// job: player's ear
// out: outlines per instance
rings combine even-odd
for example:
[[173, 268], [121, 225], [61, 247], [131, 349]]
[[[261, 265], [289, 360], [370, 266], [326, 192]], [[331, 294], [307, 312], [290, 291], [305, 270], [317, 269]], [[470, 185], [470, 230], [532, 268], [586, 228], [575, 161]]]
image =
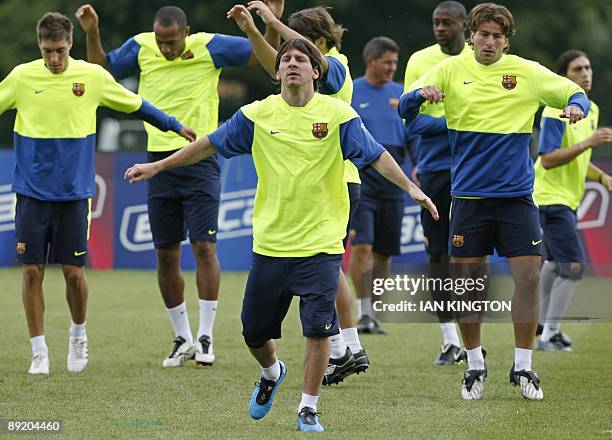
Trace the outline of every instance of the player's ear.
[[314, 68], [313, 71], [313, 79], [319, 79], [320, 75], [320, 69], [318, 68]]
[[190, 33], [190, 27], [191, 26], [187, 25], [184, 30], [184, 36], [187, 37]]

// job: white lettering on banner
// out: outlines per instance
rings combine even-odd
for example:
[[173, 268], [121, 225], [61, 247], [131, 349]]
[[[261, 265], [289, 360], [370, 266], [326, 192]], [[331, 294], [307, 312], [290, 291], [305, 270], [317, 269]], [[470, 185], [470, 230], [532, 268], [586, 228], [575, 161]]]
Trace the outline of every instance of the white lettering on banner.
[[420, 206], [413, 205], [404, 207], [404, 216], [402, 220], [401, 241], [401, 245], [400, 250], [402, 254], [419, 252], [423, 252], [425, 250], [424, 243], [423, 229], [420, 220]]
[[[606, 223], [610, 197], [609, 193], [603, 185], [597, 182], [587, 181], [585, 194], [577, 211], [577, 215], [578, 223], [577, 227], [579, 230], [603, 227], [602, 226]], [[598, 197], [601, 198], [598, 211], [595, 203]], [[587, 214], [591, 214], [588, 220], [586, 218]], [[594, 216], [592, 211], [596, 211]]]
[[92, 211], [91, 215], [92, 219], [100, 218], [102, 215], [106, 199], [107, 193], [107, 186], [105, 181], [103, 177], [97, 174], [95, 175], [96, 193], [96, 197], [94, 198], [95, 206], [92, 207]]
[[[219, 213], [219, 230], [216, 237], [221, 240], [248, 236], [252, 235], [252, 222], [255, 189], [251, 189], [221, 194]], [[123, 213], [119, 233], [121, 245], [127, 250], [133, 252], [151, 251], [154, 247], [146, 204], [125, 207]], [[181, 244], [186, 246], [190, 242], [186, 239]]]
[[0, 185], [0, 231], [9, 231], [15, 229], [15, 221], [16, 195], [11, 190], [11, 184]]

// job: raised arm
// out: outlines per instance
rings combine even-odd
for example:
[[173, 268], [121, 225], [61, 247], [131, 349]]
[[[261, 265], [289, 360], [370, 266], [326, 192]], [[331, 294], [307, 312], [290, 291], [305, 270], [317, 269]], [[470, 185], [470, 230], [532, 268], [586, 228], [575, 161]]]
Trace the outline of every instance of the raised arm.
[[75, 14], [76, 17], [87, 36], [87, 57], [89, 62], [98, 64], [108, 69], [108, 63], [107, 58], [102, 46], [99, 29], [99, 18], [94, 8], [89, 4], [85, 4], [78, 8]]
[[[308, 41], [308, 39], [290, 28], [281, 21], [265, 3], [259, 0], [254, 0], [248, 2], [248, 11], [254, 11], [260, 17], [267, 27], [279, 33], [283, 40], [285, 41], [293, 39], [300, 39]], [[322, 69], [321, 75], [325, 75], [329, 67], [327, 59], [321, 54], [323, 59], [321, 67]]]
[[136, 183], [147, 180], [153, 177], [161, 171], [183, 166], [194, 164], [212, 155], [217, 151], [207, 136], [205, 136], [177, 151], [164, 159], [158, 161], [145, 164], [135, 164], [126, 170], [123, 178], [131, 183]]
[[234, 19], [241, 30], [245, 33], [249, 40], [253, 49], [253, 53], [256, 58], [268, 73], [271, 77], [275, 78], [275, 63], [277, 54], [277, 50], [268, 42], [256, 27], [251, 14], [244, 5], [236, 5], [229, 10], [226, 17]]

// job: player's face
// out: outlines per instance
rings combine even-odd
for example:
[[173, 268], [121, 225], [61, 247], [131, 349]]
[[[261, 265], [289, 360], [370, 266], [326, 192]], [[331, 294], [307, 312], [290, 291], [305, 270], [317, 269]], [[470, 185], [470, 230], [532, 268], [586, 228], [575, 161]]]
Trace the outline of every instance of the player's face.
[[318, 78], [319, 74], [318, 70], [314, 69], [307, 54], [300, 51], [295, 48], [291, 48], [281, 56], [276, 79], [280, 80], [282, 86], [292, 88], [299, 88], [313, 83], [313, 80]]
[[452, 10], [446, 9], [436, 9], [433, 14], [433, 29], [436, 40], [442, 46], [447, 46], [465, 34], [465, 24]]
[[54, 40], [44, 39], [39, 41], [39, 46], [45, 65], [51, 72], [56, 74], [65, 71], [68, 65], [69, 53], [72, 46], [72, 39], [70, 38], [59, 40]]
[[385, 83], [392, 81], [397, 68], [398, 58], [398, 54], [387, 50], [379, 59], [368, 59], [366, 68], [369, 72], [378, 82]]
[[185, 39], [189, 32], [189, 26], [182, 30], [177, 22], [168, 27], [164, 27], [156, 22], [153, 28], [155, 35], [157, 45], [162, 55], [168, 60], [172, 60], [181, 55], [185, 47]]
[[591, 91], [593, 72], [590, 63], [589, 59], [583, 56], [582, 56], [575, 59], [569, 63], [567, 70], [566, 76], [580, 86], [587, 92]]
[[488, 21], [481, 24], [476, 32], [471, 32], [471, 39], [474, 45], [474, 54], [477, 61], [482, 64], [489, 65], [498, 61], [502, 56], [504, 51], [508, 46], [508, 38], [503, 34], [501, 26], [497, 23], [492, 21]]

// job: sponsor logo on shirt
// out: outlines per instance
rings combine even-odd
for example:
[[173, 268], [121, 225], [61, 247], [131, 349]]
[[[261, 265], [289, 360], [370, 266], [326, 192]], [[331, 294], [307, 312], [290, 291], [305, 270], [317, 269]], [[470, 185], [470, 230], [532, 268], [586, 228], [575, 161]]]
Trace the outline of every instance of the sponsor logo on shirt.
[[513, 90], [516, 86], [517, 84], [517, 80], [516, 75], [504, 75], [502, 79], [502, 85], [505, 89], [509, 90]]
[[194, 55], [191, 50], [187, 50], [187, 51], [182, 54], [181, 54], [180, 58], [183, 60], [189, 60], [194, 58]]
[[327, 123], [314, 123], [313, 125], [312, 132], [313, 136], [318, 139], [322, 139], [326, 137], [328, 133], [328, 130]]
[[394, 108], [397, 108], [399, 105], [399, 99], [395, 98], [390, 98], [389, 101], [390, 106]]
[[73, 83], [72, 90], [74, 95], [78, 97], [80, 97], [84, 95], [85, 91], [85, 84], [83, 83]]

